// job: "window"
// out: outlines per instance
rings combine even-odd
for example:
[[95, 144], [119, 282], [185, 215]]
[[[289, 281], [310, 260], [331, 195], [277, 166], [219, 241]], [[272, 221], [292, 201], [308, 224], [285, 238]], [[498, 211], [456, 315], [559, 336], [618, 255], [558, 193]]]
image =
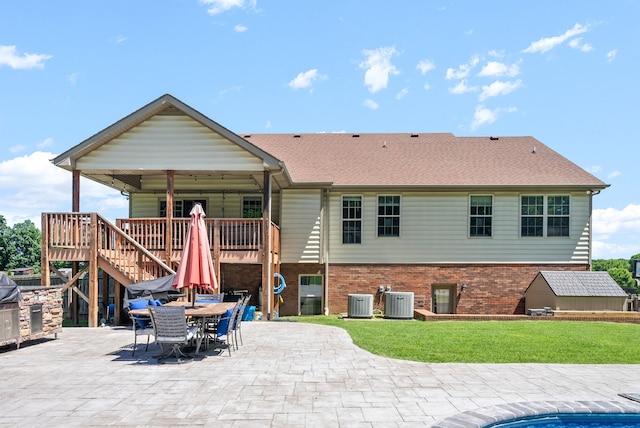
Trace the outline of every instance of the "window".
[[547, 196], [547, 236], [558, 236], [569, 237], [569, 213], [570, 209], [569, 204], [569, 196], [566, 195], [562, 196]]
[[378, 196], [378, 207], [377, 230], [377, 237], [400, 237], [400, 196], [386, 196]]
[[472, 195], [470, 198], [470, 206], [469, 235], [472, 237], [492, 237], [492, 195], [484, 195], [480, 196]]
[[[173, 200], [173, 218], [186, 218], [190, 217], [190, 212], [192, 208], [195, 203], [200, 203], [206, 214], [207, 211], [206, 200]], [[160, 217], [166, 217], [166, 200], [162, 200], [164, 201], [160, 201], [160, 206], [159, 213]]]
[[262, 218], [262, 198], [254, 196], [244, 196], [242, 203], [242, 218]]
[[362, 224], [362, 196], [343, 196], [342, 201], [342, 244], [361, 244]]
[[538, 195], [534, 196], [521, 196], [521, 237], [548, 237], [569, 236], [569, 220], [570, 208], [568, 195], [557, 195], [547, 196]]
[[299, 311], [300, 315], [321, 315], [323, 312], [323, 308], [322, 304], [323, 300], [323, 275], [299, 275]]

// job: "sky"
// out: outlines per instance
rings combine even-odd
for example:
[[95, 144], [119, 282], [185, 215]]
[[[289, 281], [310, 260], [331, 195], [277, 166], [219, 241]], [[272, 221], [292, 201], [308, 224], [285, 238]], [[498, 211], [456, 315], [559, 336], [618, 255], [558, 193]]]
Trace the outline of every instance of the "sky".
[[[314, 2], [287, 0], [115, 0], [103, 1], [24, 0], [0, 3], [0, 213], [11, 226], [31, 219], [39, 229], [41, 213], [71, 211], [71, 173], [53, 166], [50, 160], [167, 92], [235, 133], [393, 132], [450, 132], [458, 136], [532, 136], [610, 185], [593, 199], [593, 258], [628, 258], [640, 252], [640, 201], [636, 181], [638, 162], [637, 124], [640, 113], [640, 1], [562, 0], [510, 1], [498, 0], [470, 1], [438, 0], [368, 1], [330, 0]], [[81, 212], [98, 212], [110, 220], [128, 217], [127, 201], [121, 194], [89, 181], [81, 181]]]

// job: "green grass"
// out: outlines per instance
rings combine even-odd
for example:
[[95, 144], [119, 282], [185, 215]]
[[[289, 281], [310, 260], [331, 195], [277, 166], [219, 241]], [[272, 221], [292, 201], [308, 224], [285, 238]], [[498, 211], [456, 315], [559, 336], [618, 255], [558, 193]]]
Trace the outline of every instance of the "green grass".
[[547, 363], [580, 364], [640, 364], [640, 324], [596, 322], [551, 321], [409, 321], [376, 319], [370, 320], [343, 320], [336, 317], [311, 317], [296, 317], [299, 321], [340, 327], [347, 331], [356, 345], [375, 354], [398, 359], [426, 362], [485, 363]]

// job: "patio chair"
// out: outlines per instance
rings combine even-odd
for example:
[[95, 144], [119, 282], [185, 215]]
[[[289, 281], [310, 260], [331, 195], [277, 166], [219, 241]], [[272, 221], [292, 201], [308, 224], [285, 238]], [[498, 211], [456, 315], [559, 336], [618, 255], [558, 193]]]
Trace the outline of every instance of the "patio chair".
[[196, 296], [196, 303], [200, 302], [201, 303], [216, 303], [223, 302], [224, 297], [224, 293], [197, 293]]
[[209, 346], [210, 342], [218, 343], [227, 348], [231, 356], [231, 349], [233, 346], [234, 330], [232, 329], [233, 323], [237, 315], [242, 302], [239, 300], [232, 310], [228, 310], [216, 323], [208, 323], [205, 327], [204, 333], [205, 335], [206, 345]]
[[[132, 356], [135, 356], [135, 352], [137, 347], [137, 337], [146, 335], [147, 337], [145, 352], [148, 351], [148, 348], [151, 336], [154, 335], [154, 331], [150, 316], [148, 315], [139, 315], [129, 314], [130, 318], [132, 321], [132, 327], [134, 334], [134, 342]], [[148, 307], [148, 302], [145, 298], [128, 302], [128, 309], [143, 309]]]
[[185, 306], [150, 306], [149, 310], [154, 329], [155, 336], [155, 340], [161, 350], [161, 354], [157, 357], [160, 362], [174, 355], [179, 362], [184, 358], [192, 358], [183, 352], [183, 347], [189, 343], [195, 336], [197, 331], [197, 327], [188, 327], [185, 315]]
[[236, 350], [238, 349], [238, 336], [240, 339], [240, 344], [243, 345], [242, 335], [241, 330], [241, 325], [243, 318], [244, 312], [248, 305], [251, 295], [247, 294], [240, 302], [240, 306], [239, 307], [234, 321], [232, 324], [232, 328], [234, 335], [234, 342]]

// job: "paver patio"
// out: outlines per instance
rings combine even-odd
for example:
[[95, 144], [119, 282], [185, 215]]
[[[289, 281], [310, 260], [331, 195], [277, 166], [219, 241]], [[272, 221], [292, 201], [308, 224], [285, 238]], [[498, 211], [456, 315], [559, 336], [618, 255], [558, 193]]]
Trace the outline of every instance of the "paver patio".
[[244, 345], [237, 352], [206, 356], [185, 364], [159, 364], [151, 357], [159, 352], [153, 343], [147, 353], [140, 344], [135, 357], [131, 355], [134, 334], [126, 327], [66, 328], [59, 337], [25, 344], [16, 352], [15, 346], [0, 348], [0, 364], [2, 368], [0, 426], [170, 426], [265, 427], [408, 427], [431, 426], [460, 412], [516, 402], [563, 401], [606, 401], [628, 406], [640, 405], [617, 395], [640, 392], [640, 372], [637, 365], [480, 364], [426, 364], [378, 357], [353, 345], [346, 331], [332, 327], [294, 322], [243, 322]]

